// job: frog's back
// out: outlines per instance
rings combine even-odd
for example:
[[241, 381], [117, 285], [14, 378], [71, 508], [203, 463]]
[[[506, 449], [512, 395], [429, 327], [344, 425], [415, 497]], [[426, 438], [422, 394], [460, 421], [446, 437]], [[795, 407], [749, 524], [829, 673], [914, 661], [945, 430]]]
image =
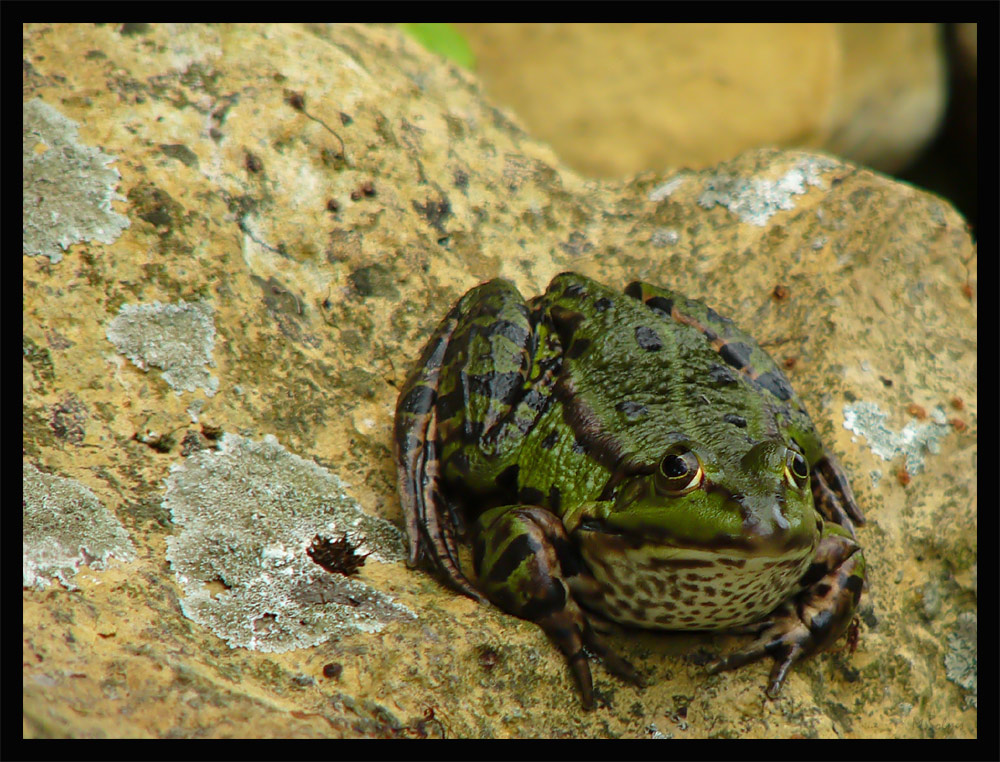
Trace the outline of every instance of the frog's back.
[[639, 456], [652, 462], [672, 443], [693, 438], [736, 458], [751, 442], [780, 438], [786, 426], [812, 431], [812, 423], [783, 373], [752, 337], [702, 303], [676, 293], [637, 282], [630, 284], [622, 294], [575, 273], [564, 273], [555, 277], [541, 300], [546, 307], [563, 347], [562, 398], [568, 401], [567, 420], [595, 444], [609, 468], [614, 469], [625, 458]]

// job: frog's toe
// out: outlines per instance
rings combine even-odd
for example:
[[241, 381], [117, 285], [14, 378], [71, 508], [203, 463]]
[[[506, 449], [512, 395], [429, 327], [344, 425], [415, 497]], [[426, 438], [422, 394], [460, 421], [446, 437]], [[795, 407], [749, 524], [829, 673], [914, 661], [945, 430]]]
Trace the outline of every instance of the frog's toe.
[[813, 635], [805, 624], [792, 611], [770, 622], [757, 639], [746, 648], [735, 652], [715, 661], [708, 666], [709, 674], [716, 674], [722, 671], [731, 670], [766, 657], [774, 659], [774, 665], [772, 669], [766, 694], [771, 698], [776, 698], [779, 694], [790, 667], [797, 661], [812, 652], [816, 646]]
[[620, 679], [640, 687], [644, 687], [645, 683], [632, 665], [626, 660], [613, 651], [601, 637], [594, 630], [585, 620], [583, 631], [583, 639], [587, 648], [594, 652], [601, 660], [606, 669]]
[[856, 543], [848, 537], [842, 527], [827, 524], [816, 552], [814, 561], [804, 578], [810, 583], [794, 600], [782, 604], [764, 620], [750, 625], [749, 629], [756, 632], [758, 638], [746, 648], [713, 662], [708, 668], [711, 674], [736, 668], [765, 657], [775, 659], [766, 694], [773, 699], [778, 695], [790, 667], [798, 660], [829, 647], [847, 631], [853, 619], [864, 582], [865, 561]]

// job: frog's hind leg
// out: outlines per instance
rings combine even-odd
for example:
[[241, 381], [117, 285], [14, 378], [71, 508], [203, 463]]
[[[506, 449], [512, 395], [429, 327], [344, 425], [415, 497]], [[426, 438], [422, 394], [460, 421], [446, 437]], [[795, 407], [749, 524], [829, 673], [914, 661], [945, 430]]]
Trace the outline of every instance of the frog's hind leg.
[[401, 501], [409, 540], [409, 564], [414, 567], [422, 556], [428, 556], [456, 587], [473, 598], [485, 602], [459, 569], [453, 514], [442, 515], [441, 508], [444, 504], [440, 491], [441, 472], [436, 404], [442, 366], [449, 341], [458, 323], [461, 301], [448, 313], [427, 345], [414, 372], [407, 380], [399, 397], [395, 416], [394, 447]]
[[401, 498], [410, 544], [410, 565], [428, 557], [455, 587], [471, 597], [486, 602], [460, 570], [456, 538], [463, 533], [458, 508], [444, 497], [443, 482], [463, 484], [470, 494], [493, 492], [509, 470], [520, 439], [512, 434], [525, 422], [519, 402], [535, 382], [528, 380], [535, 343], [528, 307], [514, 285], [498, 278], [469, 291], [452, 308], [439, 325], [400, 394], [396, 412], [394, 441]]
[[611, 672], [623, 680], [642, 686], [642, 680], [628, 662], [613, 652], [591, 625], [588, 615], [581, 609], [573, 595], [573, 589], [597, 584], [579, 560], [563, 525], [556, 515], [542, 508], [529, 506], [502, 506], [484, 513], [478, 521], [474, 549], [480, 586], [497, 606], [511, 614], [534, 622], [542, 628], [565, 655], [580, 689], [584, 708], [592, 708], [594, 702], [592, 676], [584, 647], [594, 652]]

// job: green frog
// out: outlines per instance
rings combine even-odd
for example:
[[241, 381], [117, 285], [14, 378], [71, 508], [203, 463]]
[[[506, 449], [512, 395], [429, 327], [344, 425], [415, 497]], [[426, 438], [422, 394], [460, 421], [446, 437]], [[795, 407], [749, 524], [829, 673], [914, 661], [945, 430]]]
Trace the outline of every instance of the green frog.
[[[711, 663], [712, 674], [770, 656], [774, 661], [766, 695], [777, 697], [791, 664], [836, 642], [852, 623], [865, 581], [865, 563], [853, 529], [864, 520], [842, 467], [821, 442], [814, 425], [780, 368], [750, 336], [703, 303], [640, 281], [619, 293], [577, 273], [556, 275], [544, 294], [526, 301], [510, 281], [495, 279], [468, 291], [441, 321], [399, 396], [393, 441], [412, 566], [427, 558], [451, 585], [473, 598], [540, 625], [567, 658], [587, 709], [595, 702], [587, 650], [619, 678], [642, 686], [637, 670], [608, 646], [609, 621], [628, 626], [674, 630], [738, 630], [758, 636], [748, 647]], [[471, 537], [476, 581], [461, 568], [457, 543]]]

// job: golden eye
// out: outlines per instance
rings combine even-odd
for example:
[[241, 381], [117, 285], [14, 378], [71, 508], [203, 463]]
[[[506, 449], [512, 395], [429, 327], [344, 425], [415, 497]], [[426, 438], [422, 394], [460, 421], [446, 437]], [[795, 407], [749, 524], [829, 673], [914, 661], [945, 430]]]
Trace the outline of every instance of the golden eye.
[[785, 473], [786, 478], [790, 484], [793, 484], [800, 489], [804, 489], [808, 485], [809, 479], [809, 467], [807, 462], [802, 454], [794, 450], [789, 449], [786, 456]]
[[698, 456], [684, 444], [672, 445], [659, 463], [659, 467], [654, 477], [654, 481], [657, 491], [668, 496], [677, 497], [688, 493], [701, 486], [704, 478], [704, 473]]

